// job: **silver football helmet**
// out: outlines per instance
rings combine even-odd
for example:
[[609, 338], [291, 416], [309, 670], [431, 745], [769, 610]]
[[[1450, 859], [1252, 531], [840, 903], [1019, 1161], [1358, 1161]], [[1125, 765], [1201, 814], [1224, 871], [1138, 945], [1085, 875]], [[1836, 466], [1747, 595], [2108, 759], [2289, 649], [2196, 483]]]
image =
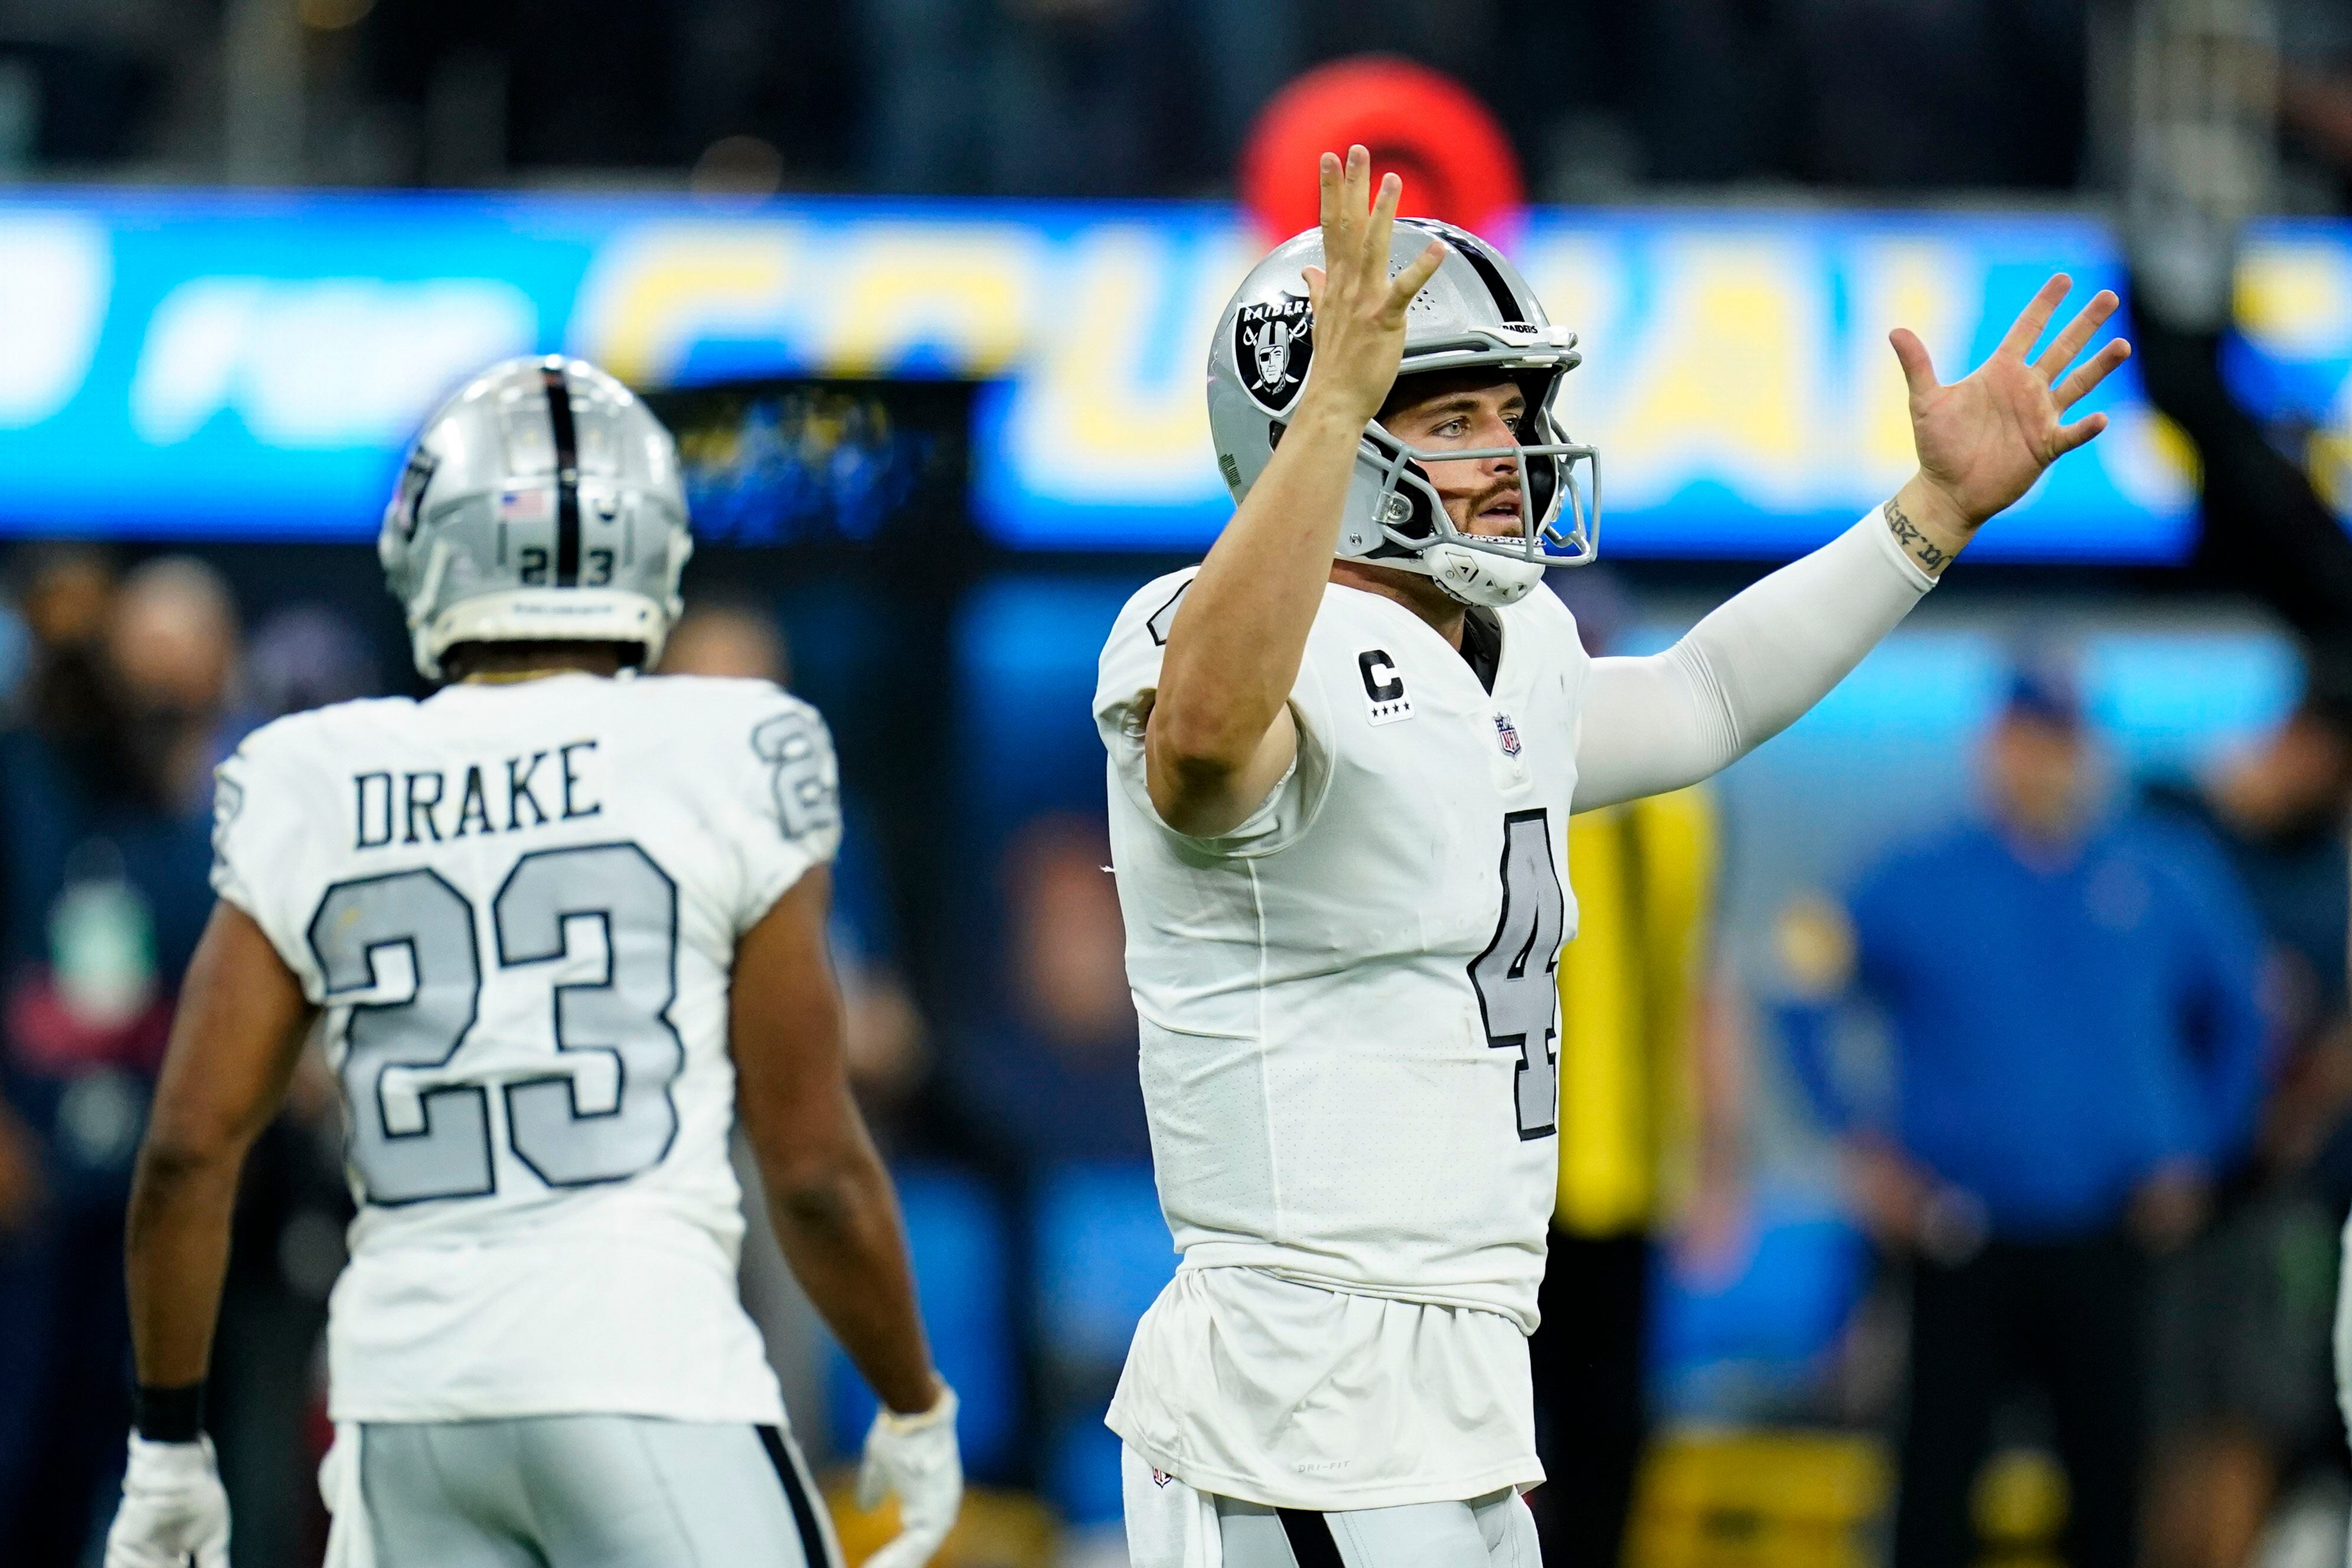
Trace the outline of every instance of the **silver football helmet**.
[[[1496, 606], [1522, 598], [1551, 566], [1585, 564], [1598, 555], [1599, 469], [1595, 449], [1564, 438], [1551, 407], [1563, 375], [1581, 362], [1574, 333], [1549, 324], [1538, 301], [1509, 261], [1476, 236], [1434, 220], [1400, 217], [1393, 226], [1391, 275], [1409, 265], [1435, 237], [1452, 247], [1441, 267], [1410, 305], [1400, 377], [1485, 369], [1522, 383], [1528, 412], [1518, 446], [1466, 450], [1422, 450], [1406, 447], [1375, 420], [1366, 427], [1342, 516], [1337, 554], [1423, 573], [1464, 603]], [[1278, 247], [1251, 270], [1225, 309], [1210, 348], [1208, 409], [1219, 465], [1237, 504], [1263, 472], [1287, 424], [1311, 364], [1312, 317], [1302, 269], [1322, 264], [1321, 232], [1312, 228]], [[1504, 457], [1517, 460], [1524, 500], [1520, 535], [1496, 537], [1466, 533], [1449, 518], [1423, 463]]]
[[552, 356], [507, 360], [483, 372], [434, 412], [412, 449], [382, 524], [378, 549], [391, 591], [405, 611], [417, 668], [437, 679], [445, 650], [461, 642], [562, 640], [637, 643], [648, 667], [657, 659], [670, 625], [680, 611], [679, 577], [692, 548], [676, 443], [656, 416], [620, 381], [584, 361]]

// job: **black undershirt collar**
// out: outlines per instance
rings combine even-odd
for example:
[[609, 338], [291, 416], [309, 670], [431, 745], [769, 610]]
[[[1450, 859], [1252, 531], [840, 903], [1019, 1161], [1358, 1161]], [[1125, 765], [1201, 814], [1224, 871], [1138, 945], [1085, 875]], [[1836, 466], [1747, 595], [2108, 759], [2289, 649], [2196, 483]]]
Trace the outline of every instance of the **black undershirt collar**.
[[1491, 695], [1494, 689], [1501, 654], [1502, 637], [1498, 616], [1490, 609], [1472, 606], [1465, 615], [1460, 652], [1485, 689]]

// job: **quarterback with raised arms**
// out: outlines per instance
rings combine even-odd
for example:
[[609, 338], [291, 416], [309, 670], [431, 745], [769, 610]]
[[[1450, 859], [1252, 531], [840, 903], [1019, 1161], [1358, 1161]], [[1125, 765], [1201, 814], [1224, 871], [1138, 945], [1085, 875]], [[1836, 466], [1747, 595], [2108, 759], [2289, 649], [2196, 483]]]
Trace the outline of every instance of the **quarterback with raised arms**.
[[1182, 1264], [1139, 1327], [1108, 1420], [1124, 1442], [1129, 1545], [1136, 1568], [1442, 1568], [1535, 1563], [1538, 1548], [1520, 1491], [1538, 1484], [1528, 1359], [1557, 1164], [1556, 957], [1576, 925], [1563, 852], [1569, 814], [1701, 781], [1794, 721], [1900, 621], [1984, 523], [2105, 422], [2066, 413], [2128, 354], [2119, 340], [2074, 364], [2117, 302], [2102, 291], [2036, 355], [2033, 347], [2070, 285], [2051, 279], [1974, 374], [1946, 386], [1910, 331], [1892, 334], [1907, 388], [1919, 468], [1894, 497], [1822, 548], [1755, 584], [1655, 657], [1589, 658], [1543, 574], [1592, 558], [1599, 520], [1598, 455], [1559, 427], [1553, 400], [1580, 355], [1503, 256], [1465, 231], [1395, 216], [1400, 186], [1358, 149], [1321, 160], [1321, 226], [1277, 247], [1244, 279], [1210, 347], [1211, 430], [1238, 511], [1201, 565], [1150, 583], [1126, 605], [1102, 652], [1096, 700], [1159, 1190]]
[[816, 711], [766, 681], [645, 677], [679, 610], [678, 578], [691, 545], [675, 445], [651, 412], [610, 375], [561, 357], [494, 365], [434, 414], [411, 455], [380, 534], [381, 556], [433, 697], [345, 702], [260, 729], [219, 770], [213, 915], [188, 973], [129, 1208], [127, 1263], [138, 1384], [136, 1428], [105, 1568], [226, 1568], [230, 1521], [201, 1412], [239, 1169], [316, 1027], [343, 1095], [356, 1221], [329, 1312], [331, 1568], [827, 1568], [840, 1552], [785, 1423], [778, 1384], [736, 1290], [744, 1206], [727, 1151], [739, 1120], [756, 1152], [783, 1255], [884, 1405], [866, 1443], [862, 1495], [898, 1494], [904, 1533], [868, 1561], [894, 1568], [926, 1563], [954, 1521], [961, 1485], [953, 1396], [935, 1373], [917, 1312], [895, 1195], [848, 1092], [825, 926], [839, 817], [831, 739]]

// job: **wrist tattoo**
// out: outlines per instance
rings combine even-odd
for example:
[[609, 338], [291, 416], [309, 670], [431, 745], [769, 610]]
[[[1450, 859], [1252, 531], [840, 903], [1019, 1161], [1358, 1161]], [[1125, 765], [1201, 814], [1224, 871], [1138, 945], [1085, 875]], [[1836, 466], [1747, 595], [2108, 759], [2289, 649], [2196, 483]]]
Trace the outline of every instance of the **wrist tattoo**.
[[1931, 576], [1939, 576], [1954, 559], [1954, 553], [1934, 543], [1907, 516], [1900, 505], [1898, 498], [1890, 498], [1883, 507], [1884, 516], [1899, 547], [1909, 555]]

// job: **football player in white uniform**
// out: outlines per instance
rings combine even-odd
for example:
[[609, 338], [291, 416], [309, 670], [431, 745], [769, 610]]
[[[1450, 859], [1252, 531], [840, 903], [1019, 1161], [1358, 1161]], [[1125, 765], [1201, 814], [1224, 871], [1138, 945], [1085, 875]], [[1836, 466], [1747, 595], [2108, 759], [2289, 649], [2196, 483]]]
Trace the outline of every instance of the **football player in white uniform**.
[[1137, 1568], [1528, 1565], [1538, 1548], [1520, 1491], [1538, 1483], [1528, 1358], [1556, 1170], [1555, 962], [1575, 922], [1562, 856], [1568, 814], [1702, 780], [1797, 719], [1902, 618], [1981, 524], [2105, 422], [2063, 416], [2129, 353], [2118, 341], [2068, 371], [2116, 302], [2103, 291], [2036, 358], [2028, 356], [2068, 286], [2053, 278], [1973, 375], [1941, 386], [1917, 338], [1897, 331], [1920, 468], [1894, 498], [1828, 545], [1748, 588], [1655, 658], [1588, 659], [1543, 572], [1591, 556], [1594, 455], [1554, 426], [1551, 399], [1579, 355], [1502, 257], [1466, 232], [1394, 216], [1396, 176], [1373, 194], [1363, 148], [1322, 161], [1322, 226], [1278, 247], [1243, 281], [1211, 348], [1211, 426], [1239, 510], [1201, 565], [1148, 584], [1120, 614], [1102, 655], [1097, 703], [1160, 1193], [1182, 1265], [1140, 1325], [1108, 1419], [1126, 1444], [1129, 1543]]
[[674, 617], [689, 539], [674, 444], [640, 401], [594, 366], [558, 358], [496, 365], [436, 412], [413, 451], [379, 541], [432, 698], [356, 701], [275, 721], [219, 769], [214, 914], [187, 975], [129, 1212], [127, 1264], [139, 1384], [124, 1496], [107, 1544], [107, 1568], [225, 1568], [229, 1521], [200, 1411], [239, 1168], [317, 1026], [345, 1098], [357, 1217], [330, 1310], [329, 1373], [337, 1441], [320, 1478], [335, 1516], [329, 1562], [345, 1568], [707, 1568], [839, 1563], [837, 1545], [785, 1425], [777, 1383], [735, 1289], [743, 1211], [727, 1146], [739, 1117], [760, 1159], [776, 1235], [804, 1287], [885, 1404], [865, 1447], [864, 1500], [897, 1491], [905, 1532], [873, 1561], [904, 1568], [927, 1561], [954, 1520], [961, 1487], [952, 1395], [934, 1372], [917, 1312], [894, 1192], [847, 1091], [824, 926], [838, 822], [834, 752], [818, 714], [766, 681], [645, 677]]

